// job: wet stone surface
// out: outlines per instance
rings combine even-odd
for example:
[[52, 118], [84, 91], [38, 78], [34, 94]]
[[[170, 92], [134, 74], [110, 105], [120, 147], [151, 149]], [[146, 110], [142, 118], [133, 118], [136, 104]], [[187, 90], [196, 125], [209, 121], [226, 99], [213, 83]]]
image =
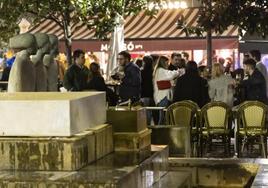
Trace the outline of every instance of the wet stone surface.
[[262, 165], [259, 170], [257, 176], [256, 176], [252, 185], [253, 188], [255, 187], [255, 188], [268, 186], [268, 165], [266, 164], [264, 165]]
[[192, 175], [192, 186], [211, 187], [259, 187], [268, 186], [268, 159], [256, 158], [258, 159], [250, 158], [188, 158], [170, 158], [169, 161], [170, 166], [169, 170], [174, 172], [181, 171], [190, 172]]
[[144, 151], [140, 153], [135, 153], [131, 152], [121, 153], [116, 152], [106, 156], [98, 161], [78, 171], [36, 171], [28, 172], [30, 171], [10, 171], [4, 170], [0, 171], [0, 188], [22, 188], [26, 187], [43, 188], [43, 187], [64, 188], [68, 187], [73, 188], [83, 187], [87, 188], [92, 187], [146, 187], [150, 186], [167, 173], [168, 163], [168, 148], [164, 147], [152, 147], [151, 151]]

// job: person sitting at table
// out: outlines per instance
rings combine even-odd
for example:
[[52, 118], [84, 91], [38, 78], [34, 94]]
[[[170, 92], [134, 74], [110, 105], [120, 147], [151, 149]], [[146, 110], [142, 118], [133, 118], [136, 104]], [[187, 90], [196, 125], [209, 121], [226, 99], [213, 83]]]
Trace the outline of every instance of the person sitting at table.
[[106, 99], [108, 102], [109, 106], [114, 106], [117, 104], [118, 98], [116, 94], [109, 88], [106, 85], [104, 79], [101, 74], [100, 69], [100, 67], [98, 63], [94, 62], [93, 61], [90, 65], [90, 71], [92, 75], [92, 77], [89, 82], [88, 85], [88, 89], [91, 89], [99, 91], [105, 91], [106, 93]]

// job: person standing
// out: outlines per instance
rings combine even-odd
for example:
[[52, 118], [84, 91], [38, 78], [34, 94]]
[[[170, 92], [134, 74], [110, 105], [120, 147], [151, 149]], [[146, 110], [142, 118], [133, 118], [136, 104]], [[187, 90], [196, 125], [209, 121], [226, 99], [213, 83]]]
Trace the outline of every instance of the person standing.
[[[259, 50], [252, 50], [250, 51], [250, 55], [256, 62], [256, 68], [261, 72], [265, 79], [266, 83], [266, 89], [268, 89], [268, 76], [266, 67], [261, 61], [261, 54]], [[268, 95], [268, 90], [266, 92]]]
[[233, 106], [234, 96], [234, 81], [230, 75], [225, 75], [224, 72], [223, 67], [218, 63], [217, 63], [213, 65], [212, 70], [212, 79], [208, 82], [209, 86], [209, 94], [211, 101], [219, 101], [224, 102], [230, 106], [231, 107]]
[[121, 101], [122, 102], [126, 101], [130, 99], [132, 103], [136, 102], [140, 100], [141, 86], [141, 73], [140, 69], [137, 65], [130, 61], [131, 59], [131, 55], [126, 51], [121, 51], [118, 55], [118, 59], [119, 63], [123, 68], [124, 66], [124, 76], [121, 81], [121, 83], [119, 89], [119, 94]]
[[87, 89], [87, 84], [89, 77], [89, 70], [85, 65], [84, 67], [85, 61], [85, 54], [83, 50], [78, 49], [73, 52], [73, 57], [74, 61], [72, 65], [68, 68], [64, 76], [63, 84], [64, 88], [68, 90], [69, 91], [82, 91]]
[[[141, 71], [141, 100], [144, 106], [155, 106], [154, 100], [153, 97], [154, 90], [153, 87], [153, 58], [150, 56], [144, 56], [143, 58], [143, 62], [144, 66], [142, 70]], [[150, 125], [152, 117], [152, 111], [148, 110], [147, 111], [147, 124]]]
[[267, 104], [266, 85], [265, 79], [262, 74], [256, 67], [256, 62], [254, 59], [250, 58], [243, 62], [245, 74], [249, 75], [248, 76], [248, 78], [243, 80], [241, 83], [241, 85], [245, 90], [245, 100], [256, 100], [264, 103]]
[[[155, 104], [159, 107], [167, 107], [170, 103], [172, 100], [172, 88], [171, 81], [175, 79], [177, 77], [184, 73], [184, 71], [180, 70], [168, 70], [168, 58], [164, 56], [160, 56], [154, 69], [153, 76], [154, 94], [154, 98]], [[164, 123], [164, 115], [162, 111], [160, 111], [158, 125]]]
[[196, 62], [192, 61], [189, 61], [186, 66], [186, 73], [177, 79], [177, 82], [175, 88], [173, 99], [173, 103], [178, 101], [187, 100], [191, 100], [199, 105], [200, 108], [204, 106], [209, 100], [208, 91], [208, 84], [206, 80], [199, 76]]

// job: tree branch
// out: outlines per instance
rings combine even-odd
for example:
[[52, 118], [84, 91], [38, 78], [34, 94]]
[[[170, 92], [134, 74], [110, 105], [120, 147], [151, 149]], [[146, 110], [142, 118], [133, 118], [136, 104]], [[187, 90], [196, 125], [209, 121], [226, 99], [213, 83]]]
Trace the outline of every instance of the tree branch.
[[62, 23], [61, 23], [59, 19], [58, 21], [58, 18], [54, 15], [49, 15], [44, 18], [49, 19], [55, 22], [63, 29], [64, 29], [64, 27]]

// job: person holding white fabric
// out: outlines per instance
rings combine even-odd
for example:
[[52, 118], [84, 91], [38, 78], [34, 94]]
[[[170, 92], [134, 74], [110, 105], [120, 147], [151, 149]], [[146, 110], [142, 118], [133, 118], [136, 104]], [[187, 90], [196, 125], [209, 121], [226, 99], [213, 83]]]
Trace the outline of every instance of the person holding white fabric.
[[[177, 77], [183, 74], [184, 74], [184, 69], [173, 70], [173, 71], [168, 70], [168, 63], [169, 59], [168, 58], [164, 56], [160, 56], [155, 67], [153, 74], [154, 97], [155, 104], [160, 107], [167, 107], [170, 103], [171, 100], [172, 102], [172, 84], [171, 82]], [[164, 120], [164, 116], [162, 111], [160, 111], [158, 124], [163, 124]]]

